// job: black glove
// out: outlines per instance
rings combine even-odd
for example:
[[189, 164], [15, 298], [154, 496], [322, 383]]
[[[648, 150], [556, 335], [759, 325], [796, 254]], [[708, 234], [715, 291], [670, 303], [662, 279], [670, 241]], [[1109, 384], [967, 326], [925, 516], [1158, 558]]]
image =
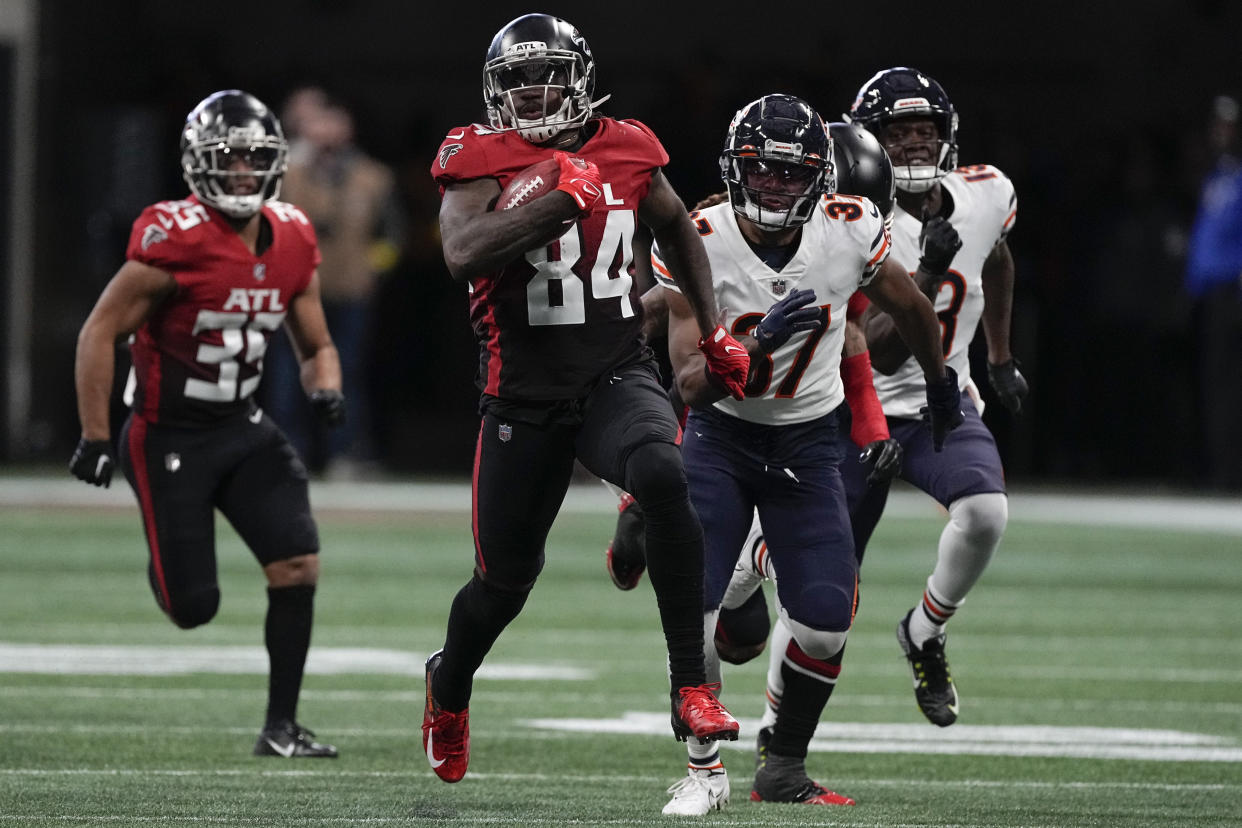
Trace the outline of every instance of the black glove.
[[937, 216], [929, 219], [925, 216], [919, 239], [920, 251], [919, 267], [927, 274], [940, 277], [946, 273], [962, 243], [958, 233], [945, 217]]
[[321, 422], [330, 427], [338, 427], [344, 424], [346, 417], [346, 403], [342, 392], [332, 389], [320, 389], [313, 392], [310, 396], [310, 402], [315, 413]]
[[754, 330], [753, 334], [763, 352], [770, 354], [789, 340], [794, 333], [818, 328], [821, 324], [820, 317], [822, 310], [818, 307], [805, 307], [817, 300], [814, 291], [794, 289], [789, 295], [772, 305]]
[[84, 437], [80, 439], [68, 467], [73, 475], [83, 481], [98, 486], [109, 487], [115, 464], [114, 452], [110, 440], [88, 440]]
[[902, 446], [894, 439], [890, 439], [872, 441], [865, 447], [859, 456], [860, 463], [871, 470], [866, 479], [867, 485], [888, 484], [901, 472], [903, 453]]
[[941, 452], [947, 435], [964, 421], [964, 416], [961, 410], [961, 395], [956, 372], [953, 368], [945, 365], [946, 377], [927, 383], [926, 390], [928, 405], [920, 409], [925, 421], [929, 423], [932, 431], [933, 447], [936, 452]]
[[1021, 412], [1023, 398], [1029, 394], [1029, 385], [1019, 370], [1018, 362], [1013, 358], [1001, 364], [988, 363], [988, 380], [1001, 402], [1013, 415]]

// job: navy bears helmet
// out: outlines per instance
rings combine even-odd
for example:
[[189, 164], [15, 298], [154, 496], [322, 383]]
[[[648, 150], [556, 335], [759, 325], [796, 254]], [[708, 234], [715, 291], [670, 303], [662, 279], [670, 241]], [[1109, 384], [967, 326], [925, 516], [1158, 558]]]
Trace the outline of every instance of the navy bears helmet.
[[[496, 33], [487, 52], [484, 68], [484, 101], [491, 127], [498, 130], [515, 130], [526, 140], [536, 144], [548, 142], [566, 130], [584, 124], [590, 117], [593, 109], [608, 98], [592, 101], [595, 83], [595, 64], [589, 45], [576, 27], [562, 19], [544, 14], [528, 14], [512, 20]], [[518, 90], [535, 92], [515, 97]]]
[[773, 231], [800, 226], [808, 220], [822, 195], [835, 191], [832, 140], [822, 119], [812, 107], [800, 98], [783, 94], [768, 94], [739, 109], [730, 125], [719, 163], [733, 211], [764, 229]]
[[262, 101], [243, 91], [234, 89], [215, 92], [200, 102], [187, 116], [180, 142], [183, 177], [193, 194], [201, 201], [236, 219], [247, 219], [259, 211], [264, 203], [278, 197], [282, 179], [287, 167], [288, 145], [277, 118]]
[[861, 125], [879, 138], [885, 126], [897, 119], [914, 117], [931, 119], [939, 132], [939, 146], [936, 165], [894, 165], [897, 188], [909, 192], [925, 192], [931, 189], [939, 179], [957, 167], [957, 141], [958, 115], [941, 85], [923, 72], [909, 67], [894, 67], [877, 73], [861, 87], [845, 120]]

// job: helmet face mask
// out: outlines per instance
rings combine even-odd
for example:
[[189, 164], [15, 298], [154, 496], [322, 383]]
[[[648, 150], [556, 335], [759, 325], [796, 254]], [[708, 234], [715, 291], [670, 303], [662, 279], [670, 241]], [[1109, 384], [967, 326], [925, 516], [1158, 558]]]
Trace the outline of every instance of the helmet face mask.
[[902, 144], [888, 144], [887, 127], [908, 120], [930, 121], [937, 133], [932, 159], [916, 159], [921, 163], [900, 163], [904, 158], [893, 158], [893, 165], [897, 189], [912, 193], [922, 193], [932, 189], [943, 176], [957, 167], [958, 161], [957, 141], [958, 115], [943, 88], [933, 79], [918, 70], [906, 67], [896, 67], [878, 72], [859, 91], [846, 119], [865, 127], [892, 151]]
[[526, 140], [536, 144], [548, 142], [567, 130], [580, 126], [588, 120], [596, 103], [591, 102], [594, 89], [595, 66], [589, 47], [577, 29], [565, 21], [544, 14], [529, 14], [510, 22], [496, 34], [488, 51], [484, 67], [484, 100], [491, 126], [498, 130], [515, 130]]
[[198, 104], [187, 118], [181, 140], [181, 159], [183, 176], [192, 193], [202, 202], [236, 219], [248, 219], [257, 213], [265, 202], [278, 198], [282, 178], [287, 166], [288, 147], [278, 120], [260, 100], [240, 90], [226, 90], [213, 94]]
[[821, 196], [834, 190], [832, 141], [820, 116], [804, 101], [789, 95], [772, 94], [752, 102], [737, 112], [730, 126], [720, 165], [734, 212], [765, 230], [778, 231], [797, 227], [809, 221]]

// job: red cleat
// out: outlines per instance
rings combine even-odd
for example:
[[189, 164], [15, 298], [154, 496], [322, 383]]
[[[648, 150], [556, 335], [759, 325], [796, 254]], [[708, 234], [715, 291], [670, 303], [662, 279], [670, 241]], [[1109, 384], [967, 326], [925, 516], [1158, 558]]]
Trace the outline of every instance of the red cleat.
[[678, 740], [685, 741], [690, 735], [702, 739], [737, 740], [739, 731], [739, 723], [717, 699], [715, 693], [721, 688], [718, 683], [679, 688], [680, 701], [677, 705], [672, 718], [673, 731]]
[[645, 569], [645, 521], [641, 508], [630, 494], [622, 493], [618, 508], [619, 514], [614, 538], [606, 550], [606, 566], [609, 575], [616, 588], [627, 591], [634, 589], [638, 584]]
[[434, 699], [432, 691], [432, 677], [442, 658], [442, 651], [437, 651], [428, 658], [426, 664], [426, 702], [422, 727], [422, 743], [429, 763], [439, 778], [450, 783], [460, 781], [465, 775], [469, 759], [469, 709], [456, 713], [442, 710]]
[[750, 797], [751, 802], [758, 802], [771, 801], [796, 804], [852, 806], [856, 804], [855, 800], [824, 788], [817, 783], [811, 782], [811, 786], [805, 793], [805, 797], [786, 800], [764, 800], [757, 791], [752, 790]]

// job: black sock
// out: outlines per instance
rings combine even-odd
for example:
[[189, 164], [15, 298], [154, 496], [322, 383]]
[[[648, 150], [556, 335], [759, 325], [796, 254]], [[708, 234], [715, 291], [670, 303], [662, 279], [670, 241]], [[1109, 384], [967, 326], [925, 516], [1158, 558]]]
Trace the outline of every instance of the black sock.
[[[814, 659], [804, 653], [794, 641], [790, 641], [781, 669], [785, 684], [768, 752], [804, 760], [807, 754], [807, 748], [835, 685], [835, 680], [840, 671], [844, 648], [827, 660]], [[790, 664], [791, 659], [804, 670], [793, 669]], [[814, 676], [806, 674], [803, 670], [814, 672]]]
[[441, 708], [450, 712], [460, 712], [468, 707], [472, 689], [473, 676], [503, 629], [521, 612], [529, 592], [498, 589], [475, 576], [459, 591], [452, 604], [442, 662], [435, 674], [433, 693]]
[[642, 508], [646, 523], [645, 543], [648, 574], [654, 589], [669, 656], [670, 679], [675, 698], [677, 688], [702, 685], [706, 681], [703, 664], [704, 560], [702, 528], [688, 495], [678, 449], [670, 444], [651, 443], [634, 450], [628, 463], [627, 484]]
[[294, 721], [311, 635], [315, 584], [267, 588], [269, 603], [265, 624], [265, 644], [268, 652], [270, 666], [267, 723], [272, 724], [284, 720]]

